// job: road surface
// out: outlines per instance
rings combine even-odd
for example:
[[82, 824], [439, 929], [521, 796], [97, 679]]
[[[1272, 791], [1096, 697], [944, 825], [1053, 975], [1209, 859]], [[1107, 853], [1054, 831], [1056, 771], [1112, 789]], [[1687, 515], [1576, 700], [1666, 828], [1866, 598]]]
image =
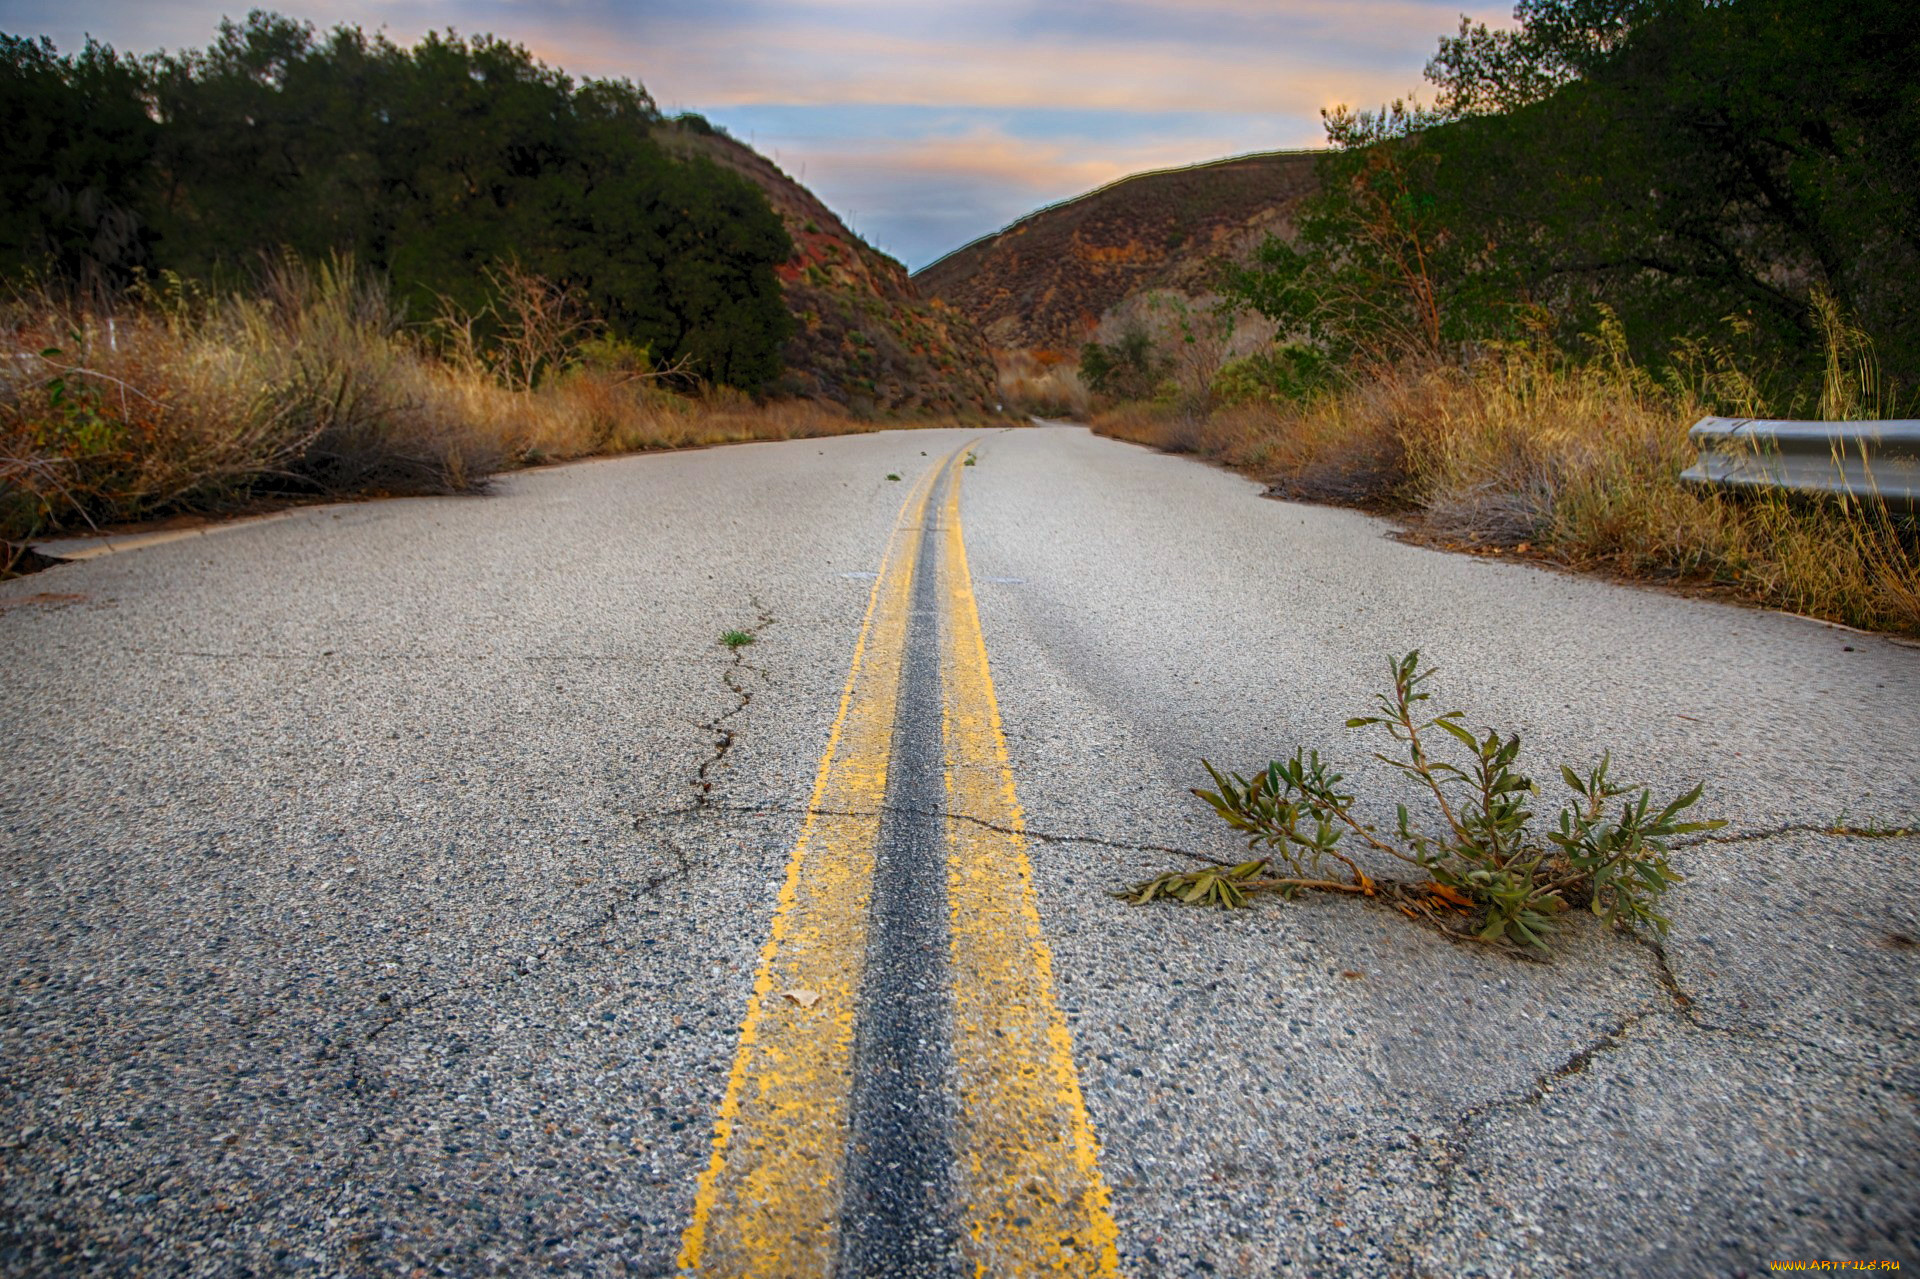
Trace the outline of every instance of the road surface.
[[[1376, 518], [1267, 500], [1232, 474], [1061, 428], [886, 433], [628, 458], [512, 475], [490, 496], [341, 505], [73, 564], [1, 585], [0, 1269], [9, 1274], [1673, 1275], [1763, 1273], [1771, 1260], [1920, 1261], [1920, 839], [1860, 833], [1920, 820], [1920, 649], [1811, 622], [1403, 544]], [[1394, 780], [1343, 722], [1366, 705], [1392, 656], [1417, 646], [1437, 668], [1441, 699], [1522, 734], [1537, 777], [1612, 749], [1623, 773], [1672, 791], [1702, 779], [1728, 838], [1684, 850], [1664, 947], [1570, 922], [1549, 965], [1447, 941], [1382, 905], [1319, 896], [1227, 914], [1119, 903], [1109, 890], [1237, 847], [1191, 795], [1203, 757], [1246, 771], [1303, 743], [1338, 757], [1373, 810], [1390, 819]]]

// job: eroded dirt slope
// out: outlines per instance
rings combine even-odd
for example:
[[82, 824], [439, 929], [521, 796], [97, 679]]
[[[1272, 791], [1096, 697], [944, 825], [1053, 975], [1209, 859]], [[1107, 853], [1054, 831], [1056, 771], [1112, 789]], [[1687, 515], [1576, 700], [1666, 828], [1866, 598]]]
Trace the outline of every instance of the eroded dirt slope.
[[912, 278], [924, 295], [947, 302], [975, 323], [996, 350], [1072, 351], [1090, 336], [1104, 315], [1133, 295], [1161, 287], [1195, 295], [1208, 291], [1208, 278], [1219, 258], [1244, 258], [1270, 233], [1286, 230], [1297, 202], [1315, 188], [1314, 152], [1270, 152], [1129, 177], [1075, 199], [1036, 212], [929, 265]]
[[865, 243], [810, 191], [765, 157], [725, 134], [682, 120], [662, 123], [655, 137], [672, 151], [705, 156], [759, 184], [795, 242], [795, 253], [779, 271], [789, 307], [799, 324], [785, 351], [787, 370], [781, 392], [823, 397], [859, 409], [945, 413], [991, 408], [995, 370], [980, 332], [961, 309], [923, 294], [901, 264]]

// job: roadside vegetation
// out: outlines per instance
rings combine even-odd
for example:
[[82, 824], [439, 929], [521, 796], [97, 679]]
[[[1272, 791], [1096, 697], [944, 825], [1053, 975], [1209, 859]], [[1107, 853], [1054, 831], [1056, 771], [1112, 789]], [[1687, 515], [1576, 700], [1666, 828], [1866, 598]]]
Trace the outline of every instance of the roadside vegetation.
[[1466, 552], [1534, 558], [1580, 570], [1695, 589], [1865, 628], [1920, 635], [1920, 540], [1912, 522], [1875, 503], [1703, 490], [1681, 483], [1679, 473], [1695, 459], [1686, 430], [1703, 415], [1728, 409], [1672, 365], [1664, 378], [1623, 359], [1583, 359], [1550, 349], [1518, 348], [1486, 354], [1467, 364], [1402, 364], [1296, 401], [1222, 402], [1202, 411], [1168, 401], [1115, 404], [1091, 416], [1094, 429], [1118, 438], [1208, 457], [1262, 478], [1278, 496], [1358, 506], [1402, 517], [1414, 538]]
[[[1408, 917], [1430, 923], [1450, 937], [1486, 943], [1537, 958], [1549, 957], [1560, 914], [1584, 908], [1609, 925], [1667, 931], [1659, 900], [1682, 877], [1668, 861], [1674, 838], [1724, 828], [1725, 821], [1683, 817], [1702, 797], [1701, 785], [1660, 804], [1646, 787], [1616, 782], [1607, 753], [1582, 772], [1562, 764], [1558, 776], [1569, 792], [1553, 827], [1542, 833], [1535, 824], [1538, 785], [1521, 771], [1519, 736], [1469, 728], [1462, 710], [1427, 715], [1430, 676], [1416, 651], [1390, 663], [1391, 690], [1377, 697], [1375, 713], [1347, 720], [1349, 729], [1381, 728], [1397, 746], [1396, 756], [1376, 755], [1405, 778], [1431, 811], [1417, 815], [1401, 802], [1394, 827], [1384, 830], [1362, 817], [1342, 775], [1316, 752], [1299, 751], [1248, 779], [1204, 764], [1217, 789], [1193, 791], [1260, 854], [1241, 863], [1163, 874], [1118, 894], [1140, 905], [1160, 899], [1231, 909], [1260, 892], [1291, 898], [1308, 891], [1349, 893], [1389, 901]], [[1418, 880], [1375, 877], [1349, 852], [1359, 846], [1358, 856], [1391, 859], [1421, 874]]]
[[430, 34], [410, 49], [344, 25], [320, 36], [311, 25], [256, 11], [203, 50], [132, 58], [97, 44], [63, 57], [45, 41], [0, 34], [0, 102], [14, 130], [0, 203], [0, 573], [30, 566], [25, 539], [119, 522], [314, 497], [474, 491], [500, 469], [607, 453], [877, 429], [876, 416], [809, 399], [769, 400], [793, 327], [777, 274], [794, 245], [758, 185], [697, 153], [668, 153], [654, 139], [663, 119], [645, 89], [628, 81], [575, 81], [507, 41]]
[[263, 270], [254, 288], [217, 298], [170, 277], [155, 286], [137, 286], [111, 308], [80, 307], [47, 292], [21, 292], [0, 303], [0, 317], [17, 348], [0, 372], [0, 538], [16, 545], [35, 535], [183, 512], [220, 512], [268, 498], [475, 491], [501, 469], [603, 454], [864, 431], [883, 426], [810, 401], [763, 401], [653, 364], [645, 349], [607, 336], [572, 310], [566, 293], [542, 278], [512, 270], [502, 277], [493, 320], [502, 337], [484, 346], [472, 341], [473, 316], [455, 308], [425, 324], [409, 325], [382, 277], [342, 259], [311, 267], [290, 256]]
[[1081, 374], [1066, 352], [1041, 349], [995, 353], [997, 384], [1003, 402], [1023, 413], [1046, 417], [1071, 417], [1084, 420], [1094, 403]]
[[792, 327], [775, 274], [794, 247], [759, 186], [703, 157], [670, 155], [652, 136], [663, 117], [645, 88], [629, 80], [576, 80], [507, 40], [431, 33], [409, 48], [347, 25], [320, 34], [311, 24], [256, 10], [242, 22], [224, 21], [207, 49], [132, 56], [95, 43], [63, 56], [43, 39], [0, 35], [0, 99], [15, 130], [0, 183], [0, 274], [31, 273], [96, 297], [114, 296], [146, 271], [206, 281], [221, 292], [248, 286], [262, 257], [289, 252], [310, 263], [340, 254], [389, 279], [392, 295], [415, 318], [438, 314], [444, 300], [483, 317], [498, 295], [493, 273], [511, 262], [578, 295], [610, 338], [636, 344], [708, 381], [755, 392], [780, 373], [780, 348]]
[[1110, 318], [1071, 369], [1019, 370], [1008, 390], [1051, 406], [1086, 402], [1096, 431], [1242, 467], [1286, 495], [1392, 512], [1434, 544], [1703, 589], [1863, 627], [1920, 634], [1920, 530], [1878, 503], [1716, 494], [1681, 485], [1688, 427], [1704, 414], [1861, 419], [1920, 413], [1920, 94], [1896, 68], [1917, 49], [1909, 14], [1885, 0], [1840, 9], [1785, 0], [1522, 0], [1510, 32], [1465, 24], [1429, 65], [1438, 103], [1329, 112], [1319, 192], [1303, 201], [1289, 236], [1270, 238], [1250, 263], [1220, 263], [1211, 296], [1170, 299]]

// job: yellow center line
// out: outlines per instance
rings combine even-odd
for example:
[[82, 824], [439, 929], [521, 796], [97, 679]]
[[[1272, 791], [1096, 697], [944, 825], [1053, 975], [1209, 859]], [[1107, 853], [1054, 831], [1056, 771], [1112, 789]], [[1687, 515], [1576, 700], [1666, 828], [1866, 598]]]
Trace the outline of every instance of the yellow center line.
[[679, 1262], [685, 1272], [749, 1279], [815, 1279], [835, 1272], [858, 1008], [868, 937], [868, 917], [910, 619], [910, 593], [932, 494], [942, 472], [950, 476], [940, 544], [942, 726], [947, 778], [953, 1056], [957, 1078], [958, 1217], [967, 1259], [976, 1276], [1117, 1275], [1116, 1229], [1097, 1165], [1098, 1145], [1080, 1092], [1068, 1028], [1053, 998], [1051, 961], [1038, 914], [1020, 812], [960, 531], [958, 495], [962, 446], [918, 482], [901, 508], [877, 579], [758, 971]]
[[953, 1047], [960, 1097], [958, 1143], [967, 1252], [976, 1276], [1079, 1275], [1117, 1275], [1117, 1230], [1097, 1163], [1098, 1146], [1079, 1086], [1068, 1027], [1054, 1000], [1051, 955], [1039, 918], [1019, 805], [969, 573], [959, 514], [959, 472], [956, 467], [945, 501], [942, 577], [944, 718], [949, 802], [949, 884], [954, 975]]
[[833, 1270], [857, 1004], [867, 940], [868, 905], [907, 633], [909, 596], [923, 522], [939, 467], [919, 480], [903, 504], [872, 592], [845, 686], [766, 942], [726, 1091], [715, 1122], [712, 1159], [700, 1182], [678, 1263], [685, 1270], [753, 1279], [829, 1275]]

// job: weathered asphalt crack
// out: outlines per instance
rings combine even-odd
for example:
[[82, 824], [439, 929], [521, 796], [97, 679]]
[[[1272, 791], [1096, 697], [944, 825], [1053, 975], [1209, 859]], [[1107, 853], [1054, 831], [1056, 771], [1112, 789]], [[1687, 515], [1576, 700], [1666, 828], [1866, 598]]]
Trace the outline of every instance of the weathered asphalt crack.
[[1712, 844], [1731, 844], [1753, 842], [1793, 834], [1815, 834], [1838, 838], [1873, 839], [1897, 839], [1920, 838], [1920, 820], [1904, 820], [1898, 824], [1862, 826], [1841, 821], [1825, 822], [1792, 822], [1758, 830], [1700, 835], [1673, 841], [1671, 846], [1676, 849]]
[[[605, 935], [620, 922], [622, 908], [645, 899], [667, 884], [693, 874], [695, 862], [670, 834], [658, 833], [659, 842], [674, 863], [622, 890], [589, 922], [534, 949], [531, 955], [501, 962], [488, 975], [438, 987], [405, 1002], [392, 1004], [383, 1018], [360, 1041], [371, 1044], [392, 1026], [431, 1006], [441, 997], [476, 986], [528, 977], [545, 968], [550, 957], [570, 956], [594, 944], [596, 937], [603, 946]], [[742, 672], [768, 679], [765, 670], [744, 661], [744, 646], [733, 650], [730, 661], [722, 671], [721, 681], [735, 699], [732, 705], [696, 726], [713, 738], [712, 750], [694, 767], [690, 783], [695, 790], [695, 802], [679, 810], [690, 814], [720, 811], [711, 798], [713, 772], [721, 766], [738, 739], [737, 731], [727, 725], [750, 708], [755, 692], [742, 679]], [[748, 596], [755, 610], [758, 631], [774, 625], [777, 619], [757, 597]], [[645, 817], [634, 820], [634, 830], [646, 829]]]
[[1602, 1057], [1625, 1046], [1640, 1027], [1659, 1020], [1669, 1020], [1701, 1033], [1721, 1035], [1763, 1043], [1790, 1044], [1817, 1052], [1824, 1051], [1821, 1046], [1775, 1030], [1721, 1025], [1703, 1017], [1697, 1000], [1686, 991], [1660, 939], [1637, 931], [1627, 934], [1653, 955], [1656, 979], [1666, 997], [1668, 1006], [1644, 1009], [1622, 1015], [1614, 1023], [1535, 1076], [1523, 1089], [1467, 1107], [1454, 1116], [1436, 1161], [1435, 1206], [1429, 1215], [1413, 1227], [1405, 1246], [1408, 1271], [1420, 1273], [1415, 1253], [1451, 1214], [1462, 1168], [1483, 1127], [1496, 1116], [1534, 1109], [1546, 1101], [1557, 1085], [1583, 1075]]
[[1498, 1114], [1534, 1108], [1550, 1095], [1555, 1084], [1584, 1073], [1598, 1057], [1623, 1045], [1631, 1030], [1649, 1014], [1639, 1013], [1624, 1017], [1553, 1066], [1537, 1075], [1522, 1091], [1472, 1105], [1454, 1116], [1435, 1161], [1434, 1206], [1425, 1218], [1411, 1225], [1399, 1244], [1408, 1273], [1422, 1274], [1420, 1257], [1433, 1235], [1452, 1215], [1460, 1175], [1479, 1128]]
[[[730, 664], [721, 673], [722, 682], [736, 700], [732, 706], [699, 726], [714, 739], [711, 753], [696, 766], [692, 781], [695, 794], [694, 807], [701, 808], [710, 805], [713, 786], [712, 773], [722, 765], [737, 740], [736, 731], [728, 726], [729, 722], [747, 711], [753, 700], [754, 692], [742, 682], [741, 675], [746, 672], [766, 677], [764, 670], [745, 662], [746, 644], [732, 649]], [[775, 623], [775, 617], [757, 598], [750, 596], [750, 601], [757, 611], [756, 634]]]
[[[1652, 955], [1654, 976], [1666, 998], [1667, 1006], [1645, 1009], [1624, 1015], [1515, 1092], [1467, 1107], [1455, 1116], [1436, 1162], [1435, 1205], [1427, 1217], [1413, 1227], [1404, 1244], [1404, 1261], [1410, 1273], [1423, 1273], [1416, 1253], [1452, 1213], [1462, 1169], [1483, 1128], [1496, 1116], [1532, 1109], [1542, 1104], [1560, 1083], [1584, 1075], [1600, 1058], [1627, 1045], [1639, 1028], [1662, 1019], [1701, 1033], [1727, 1036], [1760, 1043], [1791, 1045], [1821, 1053], [1825, 1047], [1772, 1028], [1723, 1025], [1704, 1017], [1699, 1001], [1686, 990], [1662, 939], [1639, 930], [1621, 930]], [[1850, 838], [1912, 838], [1920, 834], [1914, 825], [1860, 827], [1841, 822], [1795, 822], [1762, 829], [1704, 836], [1675, 843], [1674, 847], [1753, 842], [1795, 833]]]
[[1181, 856], [1226, 867], [1235, 863], [1199, 851], [1167, 845], [1125, 841], [1102, 836], [1048, 831], [1025, 827], [1015, 827], [963, 813], [952, 812], [943, 807], [925, 808], [888, 804], [869, 810], [843, 810], [794, 805], [731, 805], [712, 803], [681, 806], [640, 814], [636, 819], [636, 828], [665, 821], [714, 816], [784, 815], [851, 818], [868, 818], [893, 816], [945, 818], [1049, 844], [1084, 844], [1120, 851], [1155, 852]]
[[1687, 992], [1672, 963], [1664, 943], [1659, 937], [1637, 930], [1625, 934], [1651, 953], [1655, 961], [1655, 976], [1671, 1004], [1671, 1009], [1647, 1013], [1642, 1016], [1669, 1015], [1677, 1017], [1692, 1028], [1704, 1033], [1728, 1036], [1763, 1043], [1791, 1045], [1824, 1055], [1831, 1047], [1800, 1038], [1773, 1027], [1740, 1026], [1723, 1024], [1710, 1020], [1702, 1014], [1700, 1002]]
[[[1091, 845], [1120, 851], [1165, 853], [1216, 866], [1233, 866], [1237, 862], [1211, 853], [1177, 846], [1117, 839], [1096, 835], [1051, 831], [1030, 827], [1015, 828], [968, 815], [937, 810], [933, 814], [1046, 843]], [[705, 816], [785, 815], [866, 818], [902, 811], [917, 817], [929, 814], [885, 805], [877, 809], [860, 811], [813, 808], [803, 805], [733, 805], [711, 802], [691, 804], [636, 814], [635, 829], [668, 820]], [[1920, 839], [1920, 821], [1905, 827], [1856, 827], [1822, 823], [1796, 823], [1757, 830], [1695, 837], [1672, 842], [1675, 850], [1705, 843], [1733, 843], [1752, 842], [1794, 833], [1807, 833], [1849, 838]]]

